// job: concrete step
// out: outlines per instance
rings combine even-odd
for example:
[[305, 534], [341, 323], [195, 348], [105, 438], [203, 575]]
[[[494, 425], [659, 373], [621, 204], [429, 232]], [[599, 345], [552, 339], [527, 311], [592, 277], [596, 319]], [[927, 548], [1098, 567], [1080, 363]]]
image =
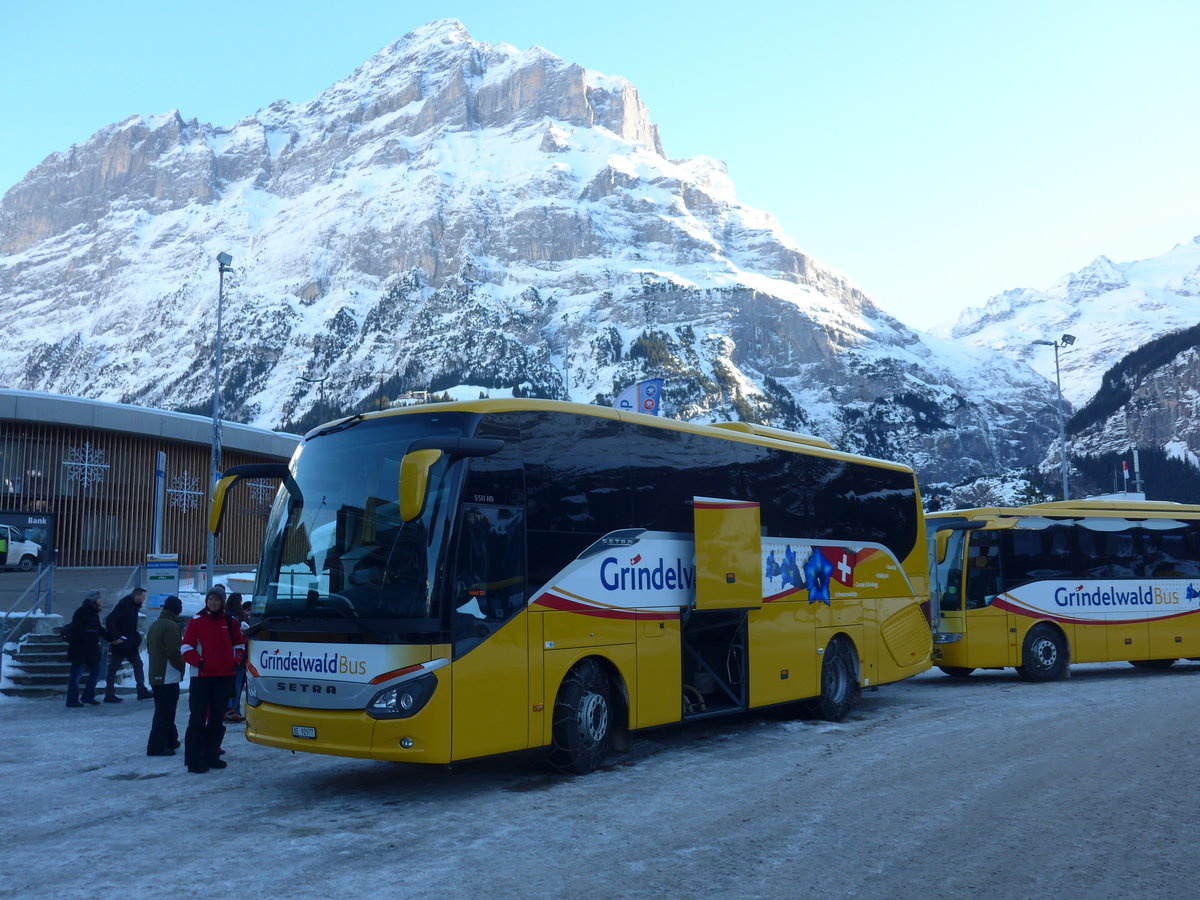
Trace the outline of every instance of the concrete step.
[[66, 673], [31, 672], [14, 668], [7, 671], [7, 678], [13, 685], [28, 686], [40, 686], [50, 688], [59, 688], [65, 690], [67, 680]]
[[60, 675], [65, 678], [69, 673], [71, 665], [68, 660], [60, 660], [38, 661], [23, 659], [13, 659], [10, 663], [6, 663], [5, 670], [11, 673], [21, 672], [27, 674], [39, 674]]
[[70, 665], [66, 650], [52, 649], [37, 650], [24, 647], [12, 655], [12, 661], [20, 667], [28, 662], [66, 662]]
[[67, 642], [63, 641], [59, 633], [55, 632], [50, 634], [34, 633], [24, 634], [21, 639], [21, 644], [40, 645], [58, 645], [67, 646]]

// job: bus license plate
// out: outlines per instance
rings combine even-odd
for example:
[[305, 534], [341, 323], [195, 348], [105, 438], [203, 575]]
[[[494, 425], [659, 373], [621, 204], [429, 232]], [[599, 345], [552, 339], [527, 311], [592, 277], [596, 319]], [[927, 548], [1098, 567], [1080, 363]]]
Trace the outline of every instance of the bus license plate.
[[316, 739], [316, 728], [311, 726], [302, 726], [294, 725], [292, 728], [292, 734], [294, 738]]

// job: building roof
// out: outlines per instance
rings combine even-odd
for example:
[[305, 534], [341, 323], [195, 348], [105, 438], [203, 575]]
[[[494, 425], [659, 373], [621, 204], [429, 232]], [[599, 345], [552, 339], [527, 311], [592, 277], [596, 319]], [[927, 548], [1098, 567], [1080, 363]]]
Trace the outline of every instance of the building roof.
[[[212, 418], [129, 405], [41, 392], [0, 389], [0, 420], [35, 422], [148, 436], [208, 446], [212, 444]], [[278, 458], [289, 458], [302, 437], [221, 420], [221, 444], [223, 448]]]

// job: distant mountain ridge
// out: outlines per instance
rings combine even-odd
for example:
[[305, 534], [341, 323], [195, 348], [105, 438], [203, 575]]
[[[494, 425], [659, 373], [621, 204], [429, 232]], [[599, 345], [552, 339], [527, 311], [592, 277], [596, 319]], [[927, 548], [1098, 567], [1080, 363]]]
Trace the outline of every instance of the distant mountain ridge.
[[1095, 394], [1106, 371], [1133, 349], [1156, 338], [1200, 323], [1200, 236], [1153, 258], [1117, 264], [1102, 255], [1079, 271], [1064, 276], [1049, 290], [1017, 289], [993, 297], [983, 306], [965, 310], [950, 330], [950, 337], [995, 350], [1016, 359], [1028, 360], [1035, 369], [1052, 381], [1055, 376], [1053, 347], [1031, 345], [1033, 339], [1058, 340], [1064, 332], [1073, 334], [1078, 340], [1059, 355], [1064, 394], [1075, 407], [1085, 403]]

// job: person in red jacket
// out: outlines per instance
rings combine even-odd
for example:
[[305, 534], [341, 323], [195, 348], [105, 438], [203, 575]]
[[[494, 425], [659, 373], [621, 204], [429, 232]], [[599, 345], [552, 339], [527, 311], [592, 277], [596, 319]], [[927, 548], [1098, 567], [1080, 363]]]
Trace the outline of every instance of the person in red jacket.
[[180, 650], [191, 674], [189, 693], [189, 720], [184, 740], [184, 761], [189, 772], [201, 773], [227, 766], [219, 754], [225, 731], [223, 720], [235, 673], [244, 656], [245, 642], [238, 621], [225, 614], [225, 594], [213, 588], [205, 595], [205, 609], [195, 615], [187, 624]]

